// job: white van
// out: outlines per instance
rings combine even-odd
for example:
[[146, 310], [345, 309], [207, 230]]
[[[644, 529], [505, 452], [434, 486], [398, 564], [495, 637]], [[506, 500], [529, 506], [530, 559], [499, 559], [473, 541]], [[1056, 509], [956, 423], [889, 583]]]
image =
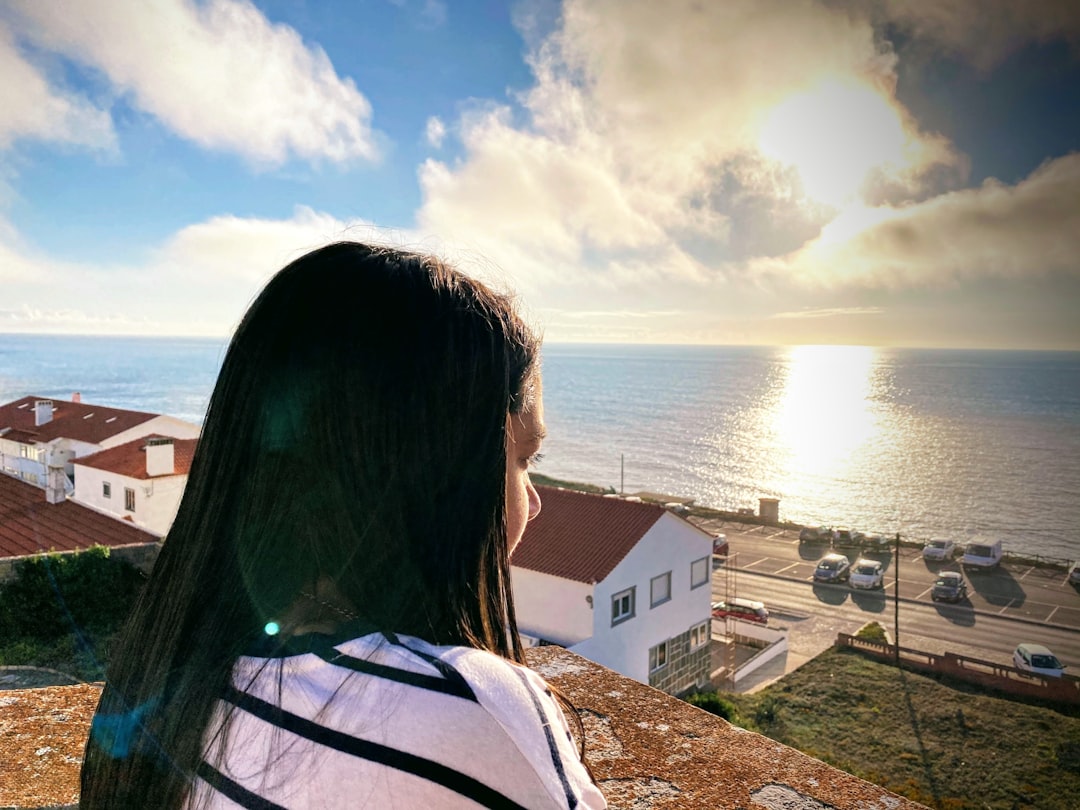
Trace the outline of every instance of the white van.
[[989, 568], [998, 566], [1003, 555], [1002, 540], [991, 543], [978, 541], [967, 544], [961, 562], [964, 567]]

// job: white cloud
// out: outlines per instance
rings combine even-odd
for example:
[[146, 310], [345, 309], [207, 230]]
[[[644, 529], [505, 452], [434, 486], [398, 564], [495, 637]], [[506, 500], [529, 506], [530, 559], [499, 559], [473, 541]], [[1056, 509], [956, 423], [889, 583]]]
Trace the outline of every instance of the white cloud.
[[0, 21], [0, 137], [0, 149], [6, 148], [19, 138], [32, 138], [76, 144], [102, 150], [112, 150], [115, 146], [115, 135], [110, 117], [106, 111], [97, 108], [87, 100], [52, 87], [43, 73], [24, 58], [18, 49], [9, 29]]
[[441, 148], [444, 139], [447, 131], [444, 123], [438, 116], [432, 116], [427, 120], [425, 136], [428, 142], [431, 146], [437, 149]]
[[198, 4], [191, 1], [63, 3], [58, 0], [14, 0], [12, 5], [22, 25], [21, 33], [41, 46], [99, 70], [139, 108], [150, 113], [177, 134], [206, 148], [239, 153], [255, 163], [280, 164], [291, 156], [311, 161], [374, 160], [378, 153], [370, 124], [371, 106], [350, 78], [340, 78], [322, 48], [306, 45], [294, 28], [271, 22], [248, 0], [213, 0]]
[[774, 319], [811, 319], [830, 318], [840, 316], [860, 316], [879, 315], [885, 311], [880, 307], [831, 307], [823, 308], [780, 312], [769, 316]]
[[0, 331], [44, 331], [227, 335], [231, 331], [263, 284], [285, 264], [314, 248], [342, 239], [390, 244], [409, 248], [410, 236], [359, 222], [346, 222], [306, 207], [298, 207], [290, 218], [278, 220], [221, 216], [185, 227], [150, 252], [146, 260], [137, 264], [92, 265], [57, 261], [27, 248], [10, 228], [0, 228], [0, 280], [4, 285], [3, 310], [0, 314]]
[[[881, 130], [887, 124], [897, 147], [885, 158], [870, 152], [861, 173], [846, 184], [853, 190], [862, 183], [877, 200], [908, 201], [928, 195], [927, 176], [941, 177], [941, 166], [963, 166], [945, 139], [923, 132], [894, 98], [895, 56], [882, 46], [868, 20], [812, 2], [765, 4], [748, 0], [719, 3], [606, 0], [566, 0], [558, 26], [545, 37], [529, 30], [535, 85], [521, 96], [522, 116], [503, 106], [470, 111], [459, 121], [465, 157], [453, 164], [430, 160], [419, 169], [424, 201], [418, 216], [419, 226], [485, 253], [516, 276], [525, 290], [583, 281], [600, 286], [711, 279], [740, 271], [738, 261], [746, 256], [784, 254], [816, 234], [836, 213], [807, 196], [811, 168], [827, 177], [830, 161], [847, 159], [843, 149], [823, 147], [852, 140], [846, 131]], [[791, 157], [787, 168], [769, 160], [758, 147], [771, 110], [794, 96], [819, 92], [831, 83], [857, 87], [862, 96], [881, 100], [876, 106], [846, 105], [842, 131], [821, 130], [822, 147]], [[787, 121], [787, 127], [810, 129], [817, 120]]]
[[851, 212], [826, 226], [818, 239], [782, 258], [756, 260], [750, 265], [761, 274], [821, 285], [924, 286], [951, 285], [962, 279], [987, 276], [1021, 279], [1046, 275], [1080, 276], [1080, 195], [1080, 152], [1044, 163], [1026, 179], [1011, 187], [989, 178], [980, 187], [947, 193], [915, 205], [895, 208], [884, 207]]

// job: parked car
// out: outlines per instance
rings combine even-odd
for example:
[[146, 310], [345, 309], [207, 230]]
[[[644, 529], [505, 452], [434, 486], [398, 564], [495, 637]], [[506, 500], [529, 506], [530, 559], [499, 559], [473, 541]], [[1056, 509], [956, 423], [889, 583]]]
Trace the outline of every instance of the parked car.
[[846, 528], [839, 528], [834, 530], [833, 537], [833, 543], [838, 547], [860, 547], [863, 537], [863, 533]]
[[1013, 654], [1013, 661], [1016, 668], [1029, 672], [1054, 677], [1061, 677], [1065, 666], [1048, 648], [1039, 644], [1023, 643], [1018, 645]]
[[969, 544], [966, 548], [961, 561], [964, 566], [980, 568], [989, 568], [996, 567], [1000, 562], [1003, 555], [1002, 540], [991, 543], [978, 542]]
[[949, 539], [932, 539], [926, 543], [922, 551], [923, 558], [929, 560], [946, 560], [950, 559], [954, 556], [956, 549], [954, 541]]
[[814, 582], [839, 582], [848, 579], [850, 572], [850, 560], [842, 554], [830, 553], [819, 561], [813, 575]]
[[724, 533], [719, 533], [713, 537], [713, 554], [717, 556], [727, 556], [729, 552], [729, 542]]
[[861, 589], [874, 589], [883, 587], [884, 568], [881, 562], [871, 559], [859, 558], [852, 567], [849, 578], [849, 583], [852, 588]]
[[1076, 562], [1071, 567], [1068, 574], [1068, 582], [1071, 584], [1080, 584], [1080, 562]]
[[729, 617], [764, 624], [768, 624], [769, 613], [762, 602], [736, 597], [729, 600], [712, 603], [712, 617], [717, 618], [725, 618]]
[[931, 597], [933, 601], [958, 602], [967, 595], [967, 585], [962, 574], [954, 571], [945, 571], [939, 575], [931, 591]]
[[863, 547], [871, 551], [889, 551], [892, 547], [893, 541], [892, 537], [878, 533], [871, 533], [864, 535], [862, 543]]
[[825, 527], [805, 527], [800, 531], [799, 538], [799, 542], [826, 542], [832, 540], [832, 529]]

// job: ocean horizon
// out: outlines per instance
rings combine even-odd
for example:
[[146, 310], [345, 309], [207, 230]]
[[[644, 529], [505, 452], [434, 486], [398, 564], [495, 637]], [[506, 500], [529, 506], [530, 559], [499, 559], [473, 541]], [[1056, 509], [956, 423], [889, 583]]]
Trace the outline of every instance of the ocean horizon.
[[[539, 472], [556, 478], [692, 498], [699, 504], [725, 509], [756, 508], [760, 496], [780, 499], [780, 518], [800, 523], [844, 526], [920, 539], [945, 535], [963, 544], [976, 537], [1000, 538], [1011, 552], [1075, 559], [1080, 552], [1080, 352], [984, 349], [905, 349], [856, 346], [715, 346], [547, 343], [543, 351], [545, 413], [549, 434]], [[0, 403], [30, 395], [68, 398], [77, 391], [85, 402], [167, 414], [201, 424], [228, 338], [41, 335], [0, 335]]]

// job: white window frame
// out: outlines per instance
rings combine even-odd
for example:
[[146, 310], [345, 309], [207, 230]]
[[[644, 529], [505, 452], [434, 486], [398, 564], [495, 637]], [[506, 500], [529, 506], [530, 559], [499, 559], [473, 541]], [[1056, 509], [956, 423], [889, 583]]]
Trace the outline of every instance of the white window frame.
[[125, 501], [124, 507], [126, 511], [132, 512], [136, 512], [135, 499], [135, 490], [131, 488], [125, 487], [124, 491]]
[[669, 641], [665, 641], [654, 646], [649, 649], [649, 670], [650, 674], [658, 671], [667, 666], [669, 654]]
[[[634, 618], [636, 605], [636, 587], [632, 587], [616, 593], [612, 596], [612, 626]], [[620, 609], [620, 604], [625, 600], [628, 607], [625, 611]]]
[[[709, 575], [710, 557], [706, 556], [691, 563], [691, 590], [692, 590], [708, 583], [710, 578]], [[695, 578], [695, 569], [700, 566], [700, 572], [701, 578], [699, 582]]]
[[102, 497], [106, 499], [111, 499], [111, 482], [103, 481], [102, 484]]
[[705, 621], [691, 627], [690, 632], [690, 646], [691, 650], [699, 649], [710, 641], [709, 619]]
[[[650, 579], [650, 607], [654, 608], [671, 600], [672, 596], [671, 570]], [[666, 582], [666, 593], [659, 596], [657, 594], [657, 586]]]

